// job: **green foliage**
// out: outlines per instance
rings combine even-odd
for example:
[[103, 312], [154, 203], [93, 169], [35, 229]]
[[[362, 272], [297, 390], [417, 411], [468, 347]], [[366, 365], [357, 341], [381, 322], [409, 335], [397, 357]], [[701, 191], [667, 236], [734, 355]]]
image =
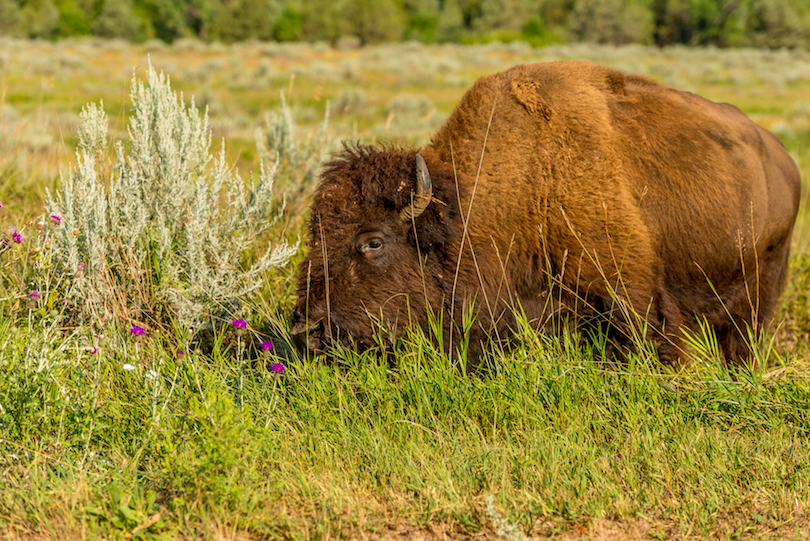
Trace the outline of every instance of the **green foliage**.
[[99, 14], [92, 23], [91, 28], [94, 34], [102, 37], [132, 40], [142, 36], [142, 20], [134, 13], [132, 0], [104, 0], [101, 10]]
[[568, 22], [569, 29], [577, 41], [588, 41], [598, 43], [624, 44], [631, 43], [650, 44], [652, 40], [654, 27], [652, 13], [647, 9], [644, 0], [576, 0]]
[[117, 483], [111, 483], [105, 490], [107, 497], [100, 501], [100, 506], [89, 505], [85, 507], [84, 511], [88, 517], [94, 517], [99, 523], [99, 532], [108, 535], [130, 537], [134, 539], [144, 539], [158, 541], [169, 541], [172, 537], [161, 532], [163, 524], [155, 490], [144, 491], [140, 485], [136, 485], [133, 490], [129, 491]]
[[26, 36], [33, 38], [48, 38], [52, 36], [58, 25], [59, 19], [59, 12], [53, 0], [26, 0], [22, 7], [22, 24]]
[[91, 24], [93, 12], [93, 3], [86, 0], [61, 0], [56, 3], [60, 13], [58, 26], [56, 30], [57, 37], [65, 37], [86, 35], [91, 33]]
[[523, 33], [526, 37], [533, 38], [539, 38], [543, 37], [545, 33], [545, 29], [541, 21], [538, 17], [530, 17], [525, 23], [523, 27]]
[[164, 431], [157, 443], [161, 478], [161, 490], [172, 497], [174, 505], [182, 507], [204, 499], [214, 505], [234, 509], [249, 500], [248, 487], [259, 480], [252, 477], [252, 470], [241, 465], [259, 460], [261, 455], [254, 450], [261, 442], [249, 409], [245, 410], [235, 403], [232, 394], [211, 388], [205, 397], [191, 397], [187, 411], [172, 430]]
[[234, 0], [219, 4], [213, 16], [209, 30], [208, 39], [220, 40], [227, 43], [251, 39], [273, 39], [274, 21], [279, 16], [278, 2], [274, 0]]
[[145, 34], [153, 34], [159, 39], [170, 42], [178, 38], [198, 35], [203, 38], [207, 37], [211, 21], [213, 17], [213, 6], [209, 0], [135, 0], [135, 9], [138, 14], [150, 22], [150, 27], [145, 30]]
[[346, 6], [344, 14], [347, 24], [348, 32], [360, 38], [362, 44], [367, 44], [396, 41], [402, 38], [405, 28], [404, 16], [396, 0], [346, 0]]
[[336, 43], [339, 38], [347, 33], [347, 25], [342, 15], [346, 0], [309, 0], [301, 3], [300, 12], [302, 17], [301, 34], [302, 39], [310, 41], [325, 41]]
[[22, 10], [17, 0], [0, 0], [0, 36], [21, 37], [25, 37], [23, 22], [24, 19]]
[[443, 5], [443, 9], [440, 11], [437, 22], [437, 37], [439, 41], [447, 42], [450, 41], [460, 41], [464, 37], [466, 28], [464, 15], [458, 0], [446, 0]]
[[785, 47], [790, 48], [807, 48], [810, 44], [810, 4], [797, 0], [753, 0], [746, 21], [746, 43], [755, 46], [773, 48]]
[[408, 27], [405, 32], [405, 39], [413, 39], [429, 43], [433, 42], [436, 38], [437, 32], [438, 14], [416, 13], [410, 18]]
[[726, 0], [655, 0], [653, 8], [656, 22], [656, 42], [661, 45], [680, 43], [692, 45], [704, 45], [731, 46], [743, 44], [743, 28], [742, 24], [747, 8], [748, 3]]
[[278, 41], [295, 41], [299, 36], [302, 20], [300, 13], [291, 6], [287, 6], [279, 19], [274, 23], [273, 34], [274, 38]]
[[257, 39], [283, 42], [301, 40], [330, 42], [358, 40], [362, 45], [402, 40], [471, 43], [523, 40], [536, 47], [567, 40], [612, 43], [712, 45], [724, 47], [750, 46], [773, 48], [810, 48], [810, 4], [805, 0], [308, 0], [61, 0], [0, 0], [0, 35], [53, 38], [90, 34], [134, 40], [156, 37], [168, 42], [181, 38], [196, 37], [206, 41], [237, 42]]

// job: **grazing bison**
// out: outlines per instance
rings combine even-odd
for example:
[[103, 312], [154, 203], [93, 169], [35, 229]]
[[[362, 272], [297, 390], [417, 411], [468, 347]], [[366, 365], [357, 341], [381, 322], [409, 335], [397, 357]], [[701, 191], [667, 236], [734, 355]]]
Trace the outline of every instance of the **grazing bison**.
[[443, 324], [445, 346], [457, 338], [465, 310], [475, 315], [470, 344], [479, 345], [489, 338], [506, 339], [515, 329], [518, 313], [540, 331], [559, 328], [559, 323], [605, 321], [619, 343], [624, 335], [656, 342], [660, 360], [668, 364], [685, 357], [682, 331], [704, 319], [715, 331], [727, 361], [738, 364], [749, 357], [747, 327], [759, 332], [770, 319], [785, 280], [792, 230], [799, 203], [800, 180], [797, 167], [778, 140], [732, 106], [666, 87], [653, 80], [582, 62], [555, 62], [520, 66], [476, 80], [429, 145], [421, 148], [350, 146], [325, 168], [311, 208], [308, 257], [302, 261], [291, 331], [298, 344], [318, 351], [336, 343], [362, 348], [374, 343], [375, 329], [381, 326], [397, 337], [407, 325], [429, 326], [430, 313]]

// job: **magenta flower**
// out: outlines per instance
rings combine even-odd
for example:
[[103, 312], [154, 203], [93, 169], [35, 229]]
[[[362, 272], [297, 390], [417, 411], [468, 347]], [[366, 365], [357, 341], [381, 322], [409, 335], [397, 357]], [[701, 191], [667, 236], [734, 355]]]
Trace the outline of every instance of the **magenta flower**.
[[245, 329], [247, 328], [247, 324], [245, 320], [241, 319], [234, 319], [231, 323], [232, 326], [238, 329]]
[[12, 234], [12, 235], [14, 242], [19, 244], [22, 243], [22, 237], [20, 233], [19, 232], [15, 230]]
[[265, 351], [272, 351], [274, 348], [273, 342], [269, 340], [265, 340], [260, 342], [260, 347]]
[[36, 300], [40, 298], [40, 293], [36, 290], [32, 290], [29, 294], [29, 298], [33, 300]]
[[281, 363], [272, 363], [269, 368], [270, 371], [274, 373], [279, 374], [284, 373], [286, 369], [284, 365]]
[[54, 225], [60, 225], [62, 220], [61, 216], [57, 214], [53, 214], [49, 216], [51, 221]]
[[77, 266], [77, 270], [79, 271], [83, 271], [85, 269], [85, 265], [83, 262], [79, 262]]
[[130, 334], [136, 336], [144, 336], [145, 334], [145, 329], [139, 326], [135, 325], [130, 328]]
[[91, 346], [90, 350], [89, 350], [91, 354], [95, 354], [99, 351], [97, 347], [95, 346]]
[[179, 358], [183, 357], [185, 353], [184, 352], [183, 350], [179, 350], [179, 348], [176, 352], [176, 356]]

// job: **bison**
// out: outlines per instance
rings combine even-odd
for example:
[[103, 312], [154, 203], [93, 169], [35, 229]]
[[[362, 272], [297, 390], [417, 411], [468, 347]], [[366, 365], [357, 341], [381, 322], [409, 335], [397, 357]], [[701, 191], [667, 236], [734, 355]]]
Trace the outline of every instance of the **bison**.
[[[707, 324], [712, 327], [728, 363], [741, 363], [750, 357], [749, 330], [759, 333], [772, 317], [786, 277], [791, 237], [800, 197], [800, 176], [795, 164], [778, 139], [745, 116], [738, 108], [665, 86], [649, 78], [583, 62], [556, 62], [522, 65], [477, 79], [430, 142], [421, 149], [349, 145], [325, 167], [311, 207], [308, 256], [301, 262], [291, 333], [299, 346], [322, 351], [336, 344], [360, 348], [374, 344], [379, 327], [396, 339], [409, 324], [429, 329], [432, 321], [440, 323], [445, 347], [468, 331], [469, 343], [478, 347], [491, 338], [505, 340], [514, 335], [519, 321], [529, 321], [537, 331], [603, 321], [623, 352], [640, 338], [657, 345], [659, 359], [666, 364], [689, 358], [683, 331]], [[472, 328], [462, 329], [463, 315], [472, 316]]]

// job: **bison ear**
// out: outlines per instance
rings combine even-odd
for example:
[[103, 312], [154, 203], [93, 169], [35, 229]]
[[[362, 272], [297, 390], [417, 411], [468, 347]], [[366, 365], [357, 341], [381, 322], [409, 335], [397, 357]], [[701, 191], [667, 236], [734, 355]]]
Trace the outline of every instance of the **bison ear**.
[[417, 153], [415, 157], [416, 167], [416, 188], [408, 205], [400, 211], [400, 219], [405, 222], [409, 222], [422, 214], [430, 203], [433, 196], [433, 191], [431, 179], [425, 161], [421, 155]]
[[553, 112], [547, 103], [539, 93], [539, 83], [534, 79], [516, 78], [511, 81], [511, 90], [517, 101], [523, 105], [530, 114], [537, 114], [547, 120], [551, 119]]

